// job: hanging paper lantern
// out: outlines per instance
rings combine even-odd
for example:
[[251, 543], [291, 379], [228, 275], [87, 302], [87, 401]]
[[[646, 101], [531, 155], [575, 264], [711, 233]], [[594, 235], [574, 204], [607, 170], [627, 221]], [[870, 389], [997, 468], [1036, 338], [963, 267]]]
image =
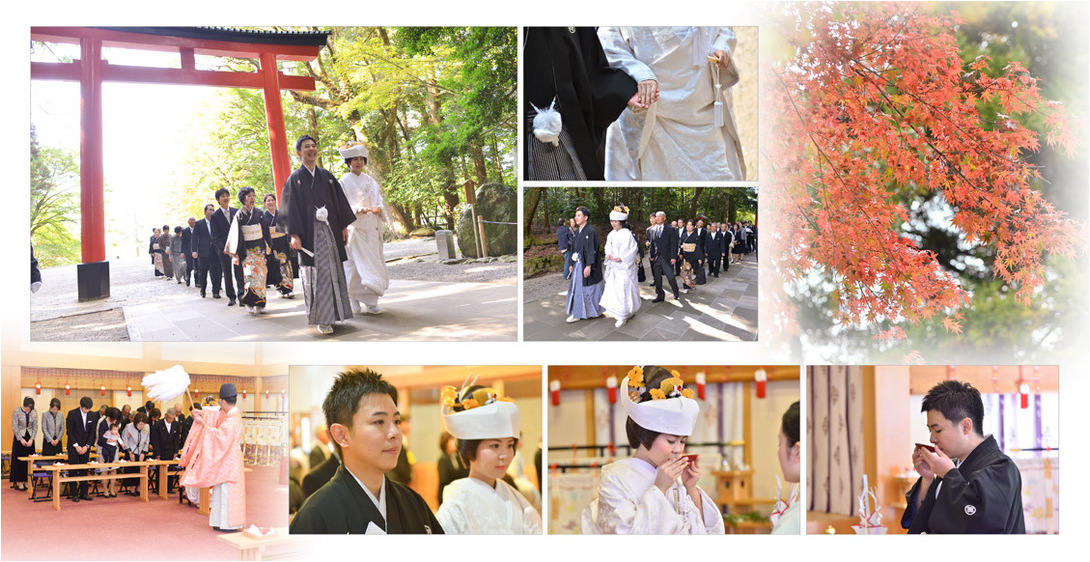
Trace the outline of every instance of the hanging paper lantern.
[[247, 392], [244, 388], [242, 391], [242, 398], [245, 399], [247, 395]]
[[106, 395], [106, 388], [103, 384], [100, 388], [101, 397]]
[[560, 403], [560, 390], [561, 386], [559, 380], [554, 379], [552, 382], [551, 380], [549, 385], [550, 393], [550, 398], [552, 406], [558, 406]]
[[611, 376], [606, 379], [607, 392], [609, 403], [614, 404], [617, 400], [617, 390], [618, 382], [616, 376]]
[[702, 371], [696, 374], [695, 377], [697, 388], [697, 395], [700, 400], [706, 400], [706, 374]]
[[269, 391], [265, 389], [264, 394], [265, 399], [268, 399], [269, 397]]
[[1030, 388], [1028, 383], [1022, 382], [1019, 385], [1020, 401], [1020, 405], [1021, 409], [1028, 409], [1029, 403], [1029, 398]]
[[992, 379], [994, 391], [996, 394], [1000, 394], [1000, 390], [998, 372], [998, 366], [992, 366]]
[[127, 392], [127, 396], [131, 397], [132, 395], [132, 387], [130, 386], [128, 386], [126, 390]]
[[199, 402], [199, 396], [200, 392], [199, 389], [194, 388], [194, 400]]
[[754, 378], [756, 385], [756, 394], [757, 398], [762, 399], [766, 397], [767, 372], [762, 368], [755, 371]]
[[65, 395], [70, 395], [70, 387], [67, 383], [65, 386]]
[[41, 393], [41, 386], [40, 382], [35, 384], [35, 393], [38, 395], [42, 394]]

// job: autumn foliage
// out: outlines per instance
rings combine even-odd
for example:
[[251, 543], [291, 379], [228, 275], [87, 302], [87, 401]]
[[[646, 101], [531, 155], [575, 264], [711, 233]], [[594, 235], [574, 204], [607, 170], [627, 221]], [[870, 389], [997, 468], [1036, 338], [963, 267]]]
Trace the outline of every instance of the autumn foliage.
[[1017, 301], [1027, 303], [1042, 284], [1046, 253], [1072, 254], [1084, 236], [1084, 226], [1067, 218], [1030, 186], [1041, 174], [1026, 157], [1040, 148], [1040, 136], [1019, 121], [1033, 111], [1043, 116], [1045, 143], [1071, 153], [1075, 140], [1062, 104], [1042, 99], [1037, 80], [1015, 61], [1004, 65], [999, 73], [990, 72], [986, 56], [967, 64], [961, 60], [954, 34], [958, 17], [929, 14], [920, 5], [884, 3], [795, 4], [784, 33], [796, 56], [774, 66], [765, 78], [773, 122], [768, 164], [777, 189], [770, 190], [779, 225], [781, 248], [774, 256], [782, 270], [797, 278], [817, 269], [832, 275], [836, 318], [840, 323], [877, 326], [875, 338], [888, 341], [904, 337], [902, 322], [941, 321], [949, 333], [961, 333], [959, 310], [972, 298], [953, 274], [944, 270], [934, 255], [901, 230], [914, 203], [938, 191], [952, 210], [952, 226], [959, 231], [965, 244], [984, 244], [995, 248], [994, 274], [1015, 289]]

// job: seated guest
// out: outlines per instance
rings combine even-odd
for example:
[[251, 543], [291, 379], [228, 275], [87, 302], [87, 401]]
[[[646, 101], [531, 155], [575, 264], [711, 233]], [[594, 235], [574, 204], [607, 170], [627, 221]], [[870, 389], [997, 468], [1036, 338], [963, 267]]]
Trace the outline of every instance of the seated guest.
[[323, 409], [335, 450], [343, 462], [332, 479], [306, 500], [290, 524], [290, 534], [398, 534], [443, 533], [442, 528], [423, 498], [413, 490], [386, 479], [385, 473], [395, 468], [402, 445], [402, 439], [396, 389], [378, 373], [352, 369], [338, 375], [323, 403]]

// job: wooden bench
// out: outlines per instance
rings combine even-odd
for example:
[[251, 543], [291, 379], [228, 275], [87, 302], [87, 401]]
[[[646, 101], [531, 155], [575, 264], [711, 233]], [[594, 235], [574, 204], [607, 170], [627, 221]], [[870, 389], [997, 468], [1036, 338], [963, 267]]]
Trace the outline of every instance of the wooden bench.
[[[36, 454], [25, 457], [18, 457], [17, 461], [22, 461], [27, 463], [27, 470], [28, 480], [32, 478], [35, 472], [34, 462], [65, 460], [69, 457], [60, 454], [45, 456]], [[28, 498], [34, 501], [36, 488], [31, 481], [27, 488]]]
[[[67, 464], [56, 464], [39, 467], [39, 469], [51, 472], [53, 492], [52, 505], [55, 510], [60, 510], [60, 491], [62, 483], [66, 483], [112, 479], [138, 478], [140, 482], [140, 501], [149, 501], [148, 484], [149, 477], [148, 470], [150, 466], [160, 466], [174, 464], [174, 460], [147, 460], [145, 461], [131, 461], [107, 463]], [[125, 467], [139, 467], [140, 471], [136, 474], [119, 472], [108, 473], [104, 472], [81, 476], [61, 475], [62, 471], [113, 469]], [[160, 470], [160, 499], [168, 499], [165, 492], [166, 470]]]

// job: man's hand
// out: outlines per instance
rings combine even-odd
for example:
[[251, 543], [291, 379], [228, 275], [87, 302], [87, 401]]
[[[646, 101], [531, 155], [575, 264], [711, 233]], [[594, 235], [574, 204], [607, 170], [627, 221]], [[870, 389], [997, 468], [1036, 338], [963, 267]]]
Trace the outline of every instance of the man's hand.
[[635, 99], [637, 107], [646, 108], [650, 107], [651, 103], [657, 102], [659, 95], [658, 84], [656, 80], [651, 79], [639, 82], [637, 91], [630, 102]]
[[[927, 467], [934, 477], [945, 477], [948, 471], [954, 469], [954, 462], [940, 449], [936, 448], [936, 452], [934, 453], [920, 447], [916, 452]], [[920, 475], [923, 476], [923, 471]]]
[[583, 272], [583, 276], [584, 278], [588, 278], [591, 272], [591, 266], [587, 265], [589, 266], [585, 266]]
[[302, 245], [301, 240], [299, 236], [292, 234], [290, 242], [290, 248], [297, 250], [302, 250]]

